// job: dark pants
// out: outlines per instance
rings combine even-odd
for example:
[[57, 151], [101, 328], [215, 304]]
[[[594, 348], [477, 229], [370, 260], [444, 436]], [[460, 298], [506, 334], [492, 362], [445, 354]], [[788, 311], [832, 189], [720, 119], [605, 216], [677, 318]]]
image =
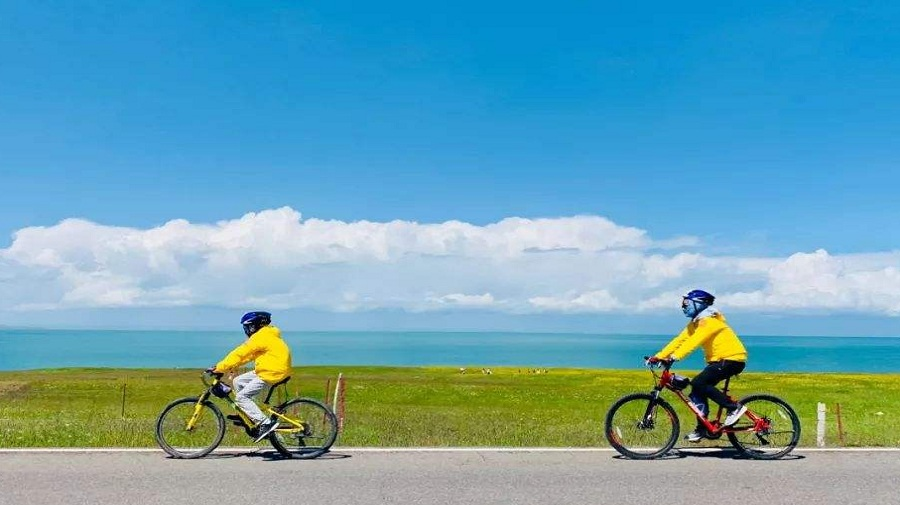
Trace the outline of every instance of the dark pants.
[[[709, 415], [709, 409], [707, 399], [711, 399], [721, 406], [730, 409], [735, 406], [722, 391], [715, 387], [718, 383], [743, 371], [747, 363], [738, 361], [722, 360], [709, 363], [706, 368], [691, 381], [692, 387], [689, 397], [705, 415]], [[698, 427], [703, 426], [698, 423]]]

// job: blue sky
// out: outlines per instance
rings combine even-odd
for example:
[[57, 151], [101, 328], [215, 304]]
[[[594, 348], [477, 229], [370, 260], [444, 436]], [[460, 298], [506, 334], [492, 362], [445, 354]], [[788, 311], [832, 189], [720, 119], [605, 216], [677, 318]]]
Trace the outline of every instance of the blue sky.
[[[900, 236], [898, 203], [900, 111], [899, 7], [888, 2], [757, 2], [752, 5], [574, 2], [548, 5], [460, 2], [445, 6], [417, 3], [155, 2], [4, 2], [0, 7], [0, 179], [6, 189], [0, 205], [0, 248], [11, 248], [15, 231], [77, 217], [101, 225], [150, 230], [176, 218], [202, 224], [237, 219], [247, 213], [290, 207], [306, 218], [431, 223], [458, 220], [479, 227], [514, 217], [602, 216], [619, 226], [643, 230], [656, 242], [686, 236], [697, 240], [686, 252], [712, 257], [783, 258], [824, 249], [831, 256], [896, 252]], [[598, 282], [589, 286], [559, 286], [522, 296], [577, 301], [579, 294], [612, 289]], [[893, 305], [853, 314], [859, 301], [848, 312], [884, 331], [894, 327]], [[818, 310], [798, 331], [819, 332], [842, 307], [838, 301]], [[487, 285], [435, 294], [432, 298], [485, 295], [501, 288]], [[642, 294], [642, 300], [707, 278], [684, 275], [678, 284]], [[567, 326], [580, 316], [552, 312], [540, 324]], [[16, 263], [0, 281], [17, 282], [39, 274], [19, 271]], [[880, 259], [871, 273], [900, 266], [892, 256]], [[756, 292], [737, 280], [723, 289], [737, 293]], [[383, 321], [380, 316], [350, 311], [346, 318]], [[749, 308], [747, 317], [766, 329], [763, 316]], [[602, 307], [597, 320], [615, 316]]]

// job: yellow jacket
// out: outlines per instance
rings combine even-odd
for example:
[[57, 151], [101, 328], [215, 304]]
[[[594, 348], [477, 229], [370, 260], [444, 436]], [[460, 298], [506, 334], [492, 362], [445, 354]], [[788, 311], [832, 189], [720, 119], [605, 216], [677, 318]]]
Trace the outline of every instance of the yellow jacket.
[[724, 315], [715, 312], [707, 316], [693, 320], [668, 344], [655, 356], [660, 359], [665, 359], [671, 356], [679, 360], [683, 359], [699, 346], [702, 345], [704, 349], [705, 359], [707, 363], [724, 360], [747, 362], [747, 352], [743, 344], [726, 322]]
[[243, 343], [230, 352], [223, 360], [216, 364], [215, 369], [220, 372], [225, 372], [255, 360], [255, 371], [261, 379], [271, 384], [280, 381], [291, 374], [291, 360], [290, 351], [286, 343], [282, 340], [280, 331], [277, 327], [270, 325], [261, 328]]

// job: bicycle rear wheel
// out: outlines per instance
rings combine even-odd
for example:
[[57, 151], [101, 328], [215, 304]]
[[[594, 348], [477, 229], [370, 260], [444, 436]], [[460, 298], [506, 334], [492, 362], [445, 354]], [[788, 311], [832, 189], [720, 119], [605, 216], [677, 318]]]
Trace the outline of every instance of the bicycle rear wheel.
[[[653, 459], [664, 455], [675, 445], [679, 432], [679, 420], [672, 406], [661, 398], [654, 399], [653, 395], [645, 393], [636, 393], [620, 398], [608, 411], [605, 423], [605, 435], [611, 446], [624, 456], [633, 459]], [[659, 415], [661, 409], [663, 415]]]
[[[208, 401], [199, 404], [199, 410], [197, 410], [199, 398], [183, 398], [174, 401], [165, 407], [157, 419], [155, 436], [157, 442], [162, 449], [172, 457], [190, 459], [202, 457], [214, 450], [221, 442], [225, 432], [225, 425], [222, 413], [215, 405]], [[193, 425], [189, 427], [192, 418], [194, 418]]]
[[301, 459], [309, 459], [317, 457], [328, 451], [335, 441], [338, 433], [338, 425], [336, 417], [328, 407], [314, 399], [298, 398], [274, 409], [279, 415], [278, 419], [279, 427], [268, 437], [271, 443], [279, 453], [286, 457]]
[[731, 427], [731, 431], [727, 433], [729, 440], [736, 449], [747, 456], [756, 459], [778, 459], [790, 453], [798, 443], [800, 436], [800, 419], [789, 404], [779, 398], [769, 395], [751, 395], [739, 401], [748, 408], [748, 412], [765, 420], [766, 428], [757, 431], [755, 424], [748, 415], [743, 416], [738, 423]]

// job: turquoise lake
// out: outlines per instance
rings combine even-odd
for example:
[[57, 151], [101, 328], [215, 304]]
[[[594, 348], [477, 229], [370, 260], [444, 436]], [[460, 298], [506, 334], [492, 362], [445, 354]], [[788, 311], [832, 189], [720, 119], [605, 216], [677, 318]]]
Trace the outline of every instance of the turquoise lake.
[[[642, 356], [658, 351], [672, 336], [665, 335], [605, 335], [553, 333], [468, 332], [285, 332], [284, 337], [291, 347], [295, 366], [312, 365], [377, 365], [400, 366], [440, 365], [478, 368], [496, 366], [636, 369], [642, 366]], [[70, 367], [204, 368], [215, 363], [245, 338], [240, 332], [181, 331], [0, 330], [0, 370], [15, 370]], [[900, 337], [853, 337], [741, 336], [749, 352], [748, 371], [900, 373]], [[697, 369], [702, 367], [702, 349], [697, 349], [680, 368]]]

